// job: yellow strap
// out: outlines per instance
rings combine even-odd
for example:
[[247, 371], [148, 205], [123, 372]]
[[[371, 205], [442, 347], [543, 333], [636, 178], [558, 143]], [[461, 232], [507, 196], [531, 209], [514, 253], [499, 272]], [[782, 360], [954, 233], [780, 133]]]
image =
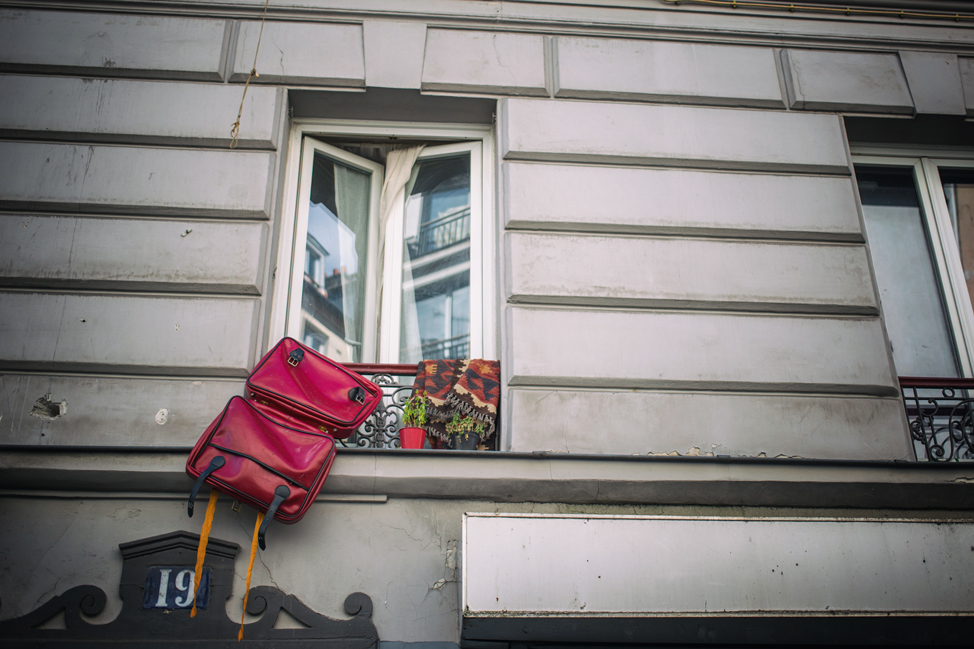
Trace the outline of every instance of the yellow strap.
[[244, 609], [241, 616], [241, 622], [238, 634], [238, 642], [243, 640], [244, 621], [246, 612], [247, 600], [249, 593], [253, 568], [258, 546], [258, 535], [260, 527], [265, 515], [263, 512], [258, 512], [255, 524], [248, 567], [246, 575], [246, 581], [244, 601]]
[[191, 617], [197, 616], [197, 607], [196, 605], [201, 578], [208, 539], [212, 526], [216, 503], [219, 495], [218, 491], [214, 489], [210, 493], [209, 499], [202, 529], [201, 531], [194, 576], [194, 587], [193, 591], [194, 595]]

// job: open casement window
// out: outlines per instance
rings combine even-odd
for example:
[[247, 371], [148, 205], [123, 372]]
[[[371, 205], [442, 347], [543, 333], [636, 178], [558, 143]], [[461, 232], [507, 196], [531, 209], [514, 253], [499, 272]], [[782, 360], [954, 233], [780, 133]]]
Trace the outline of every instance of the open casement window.
[[[423, 359], [474, 358], [497, 352], [485, 337], [485, 252], [493, 249], [484, 217], [485, 137], [444, 144], [412, 138], [424, 145], [398, 198], [380, 215], [385, 165], [352, 153], [376, 138], [359, 146], [354, 135], [343, 135], [337, 146], [320, 141], [329, 137], [301, 135], [298, 168], [292, 239], [282, 242], [282, 253], [289, 254], [291, 271], [286, 294], [281, 334], [293, 336], [338, 362], [415, 363]], [[385, 142], [386, 151], [397, 144]]]
[[472, 273], [471, 269], [481, 267], [481, 246], [472, 246], [472, 233], [481, 231], [481, 142], [426, 147], [419, 156], [405, 187], [405, 200], [395, 205], [389, 219], [382, 302], [383, 322], [381, 341], [381, 357], [400, 363], [416, 363], [423, 359], [471, 358], [471, 340], [482, 340], [482, 299], [471, 299], [471, 295], [482, 296], [481, 273]]
[[357, 362], [374, 357], [377, 314], [374, 282], [369, 280], [370, 270], [376, 266], [376, 237], [378, 204], [383, 178], [383, 166], [306, 137], [302, 158], [286, 327], [288, 334], [336, 361]]
[[974, 376], [974, 317], [970, 297], [974, 284], [974, 161], [921, 158], [900, 158], [856, 156], [854, 161], [865, 226], [894, 363], [898, 376], [956, 378]]

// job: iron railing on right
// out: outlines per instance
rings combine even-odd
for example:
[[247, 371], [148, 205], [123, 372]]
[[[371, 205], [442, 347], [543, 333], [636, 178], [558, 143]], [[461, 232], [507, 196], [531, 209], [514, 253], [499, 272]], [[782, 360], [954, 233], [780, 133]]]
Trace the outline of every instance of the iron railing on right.
[[902, 395], [917, 460], [939, 462], [974, 460], [974, 379], [918, 377], [899, 377]]

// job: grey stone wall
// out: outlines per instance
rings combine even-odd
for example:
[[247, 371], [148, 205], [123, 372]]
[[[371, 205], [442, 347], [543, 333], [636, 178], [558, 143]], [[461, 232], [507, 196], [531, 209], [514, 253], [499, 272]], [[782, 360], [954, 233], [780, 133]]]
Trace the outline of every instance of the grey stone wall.
[[[496, 296], [503, 377], [502, 448], [524, 453], [778, 457], [867, 462], [913, 457], [870, 267], [841, 114], [974, 116], [974, 31], [940, 22], [838, 20], [546, 3], [414, 2], [390, 15], [382, 2], [273, 2], [245, 103], [238, 147], [229, 149], [229, 133], [253, 59], [261, 3], [183, 3], [156, 15], [146, 3], [119, 1], [64, 10], [0, 8], [0, 444], [33, 448], [45, 460], [23, 471], [4, 459], [6, 475], [36, 480], [23, 488], [5, 481], [0, 506], [0, 618], [23, 614], [68, 587], [95, 582], [111, 594], [106, 619], [116, 611], [117, 543], [198, 525], [184, 517], [178, 461], [166, 460], [166, 486], [153, 485], [156, 458], [138, 447], [188, 447], [234, 393], [266, 345], [269, 302], [286, 264], [275, 258], [284, 202], [298, 170], [286, 168], [289, 91], [321, 93], [322, 100], [376, 88], [496, 99]], [[256, 565], [255, 584], [278, 584], [319, 612], [335, 616], [349, 591], [370, 593], [383, 641], [458, 642], [456, 543], [463, 511], [755, 514], [751, 509], [665, 509], [646, 502], [672, 502], [686, 491], [682, 464], [667, 464], [667, 485], [646, 487], [648, 473], [564, 462], [549, 467], [491, 477], [489, 465], [464, 465], [437, 476], [435, 460], [382, 465], [365, 456], [336, 469], [333, 489], [296, 528], [272, 527], [270, 551]], [[811, 506], [841, 506], [827, 494], [852, 492], [867, 507], [872, 493], [934, 480], [891, 472], [880, 485], [821, 470], [814, 490], [787, 515], [812, 516]], [[717, 503], [724, 483], [743, 480], [717, 464], [700, 465], [693, 498], [698, 506]], [[734, 495], [736, 505], [773, 493], [779, 481], [801, 482], [803, 469], [777, 465]], [[213, 534], [248, 547], [254, 512], [233, 513], [224, 498]], [[34, 401], [47, 396], [67, 409], [54, 421], [30, 416]], [[612, 487], [613, 507], [598, 504], [605, 482], [621, 474], [628, 483]], [[42, 455], [48, 445], [90, 447], [90, 452]], [[969, 478], [952, 473], [941, 488], [969, 490]], [[124, 447], [131, 464], [99, 448]], [[360, 494], [380, 478], [387, 494]], [[69, 490], [41, 488], [38, 475]]]

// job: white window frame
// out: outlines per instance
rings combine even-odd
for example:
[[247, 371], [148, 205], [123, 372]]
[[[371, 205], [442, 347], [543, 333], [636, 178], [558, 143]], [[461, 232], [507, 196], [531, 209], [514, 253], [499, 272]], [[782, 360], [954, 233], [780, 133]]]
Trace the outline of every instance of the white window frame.
[[852, 151], [852, 161], [855, 166], [895, 167], [912, 170], [924, 224], [929, 234], [935, 269], [942, 291], [942, 297], [961, 375], [967, 378], [974, 377], [974, 315], [960, 257], [959, 250], [940, 178], [939, 168], [974, 169], [974, 157], [968, 156], [954, 158], [927, 156], [915, 150], [873, 150], [863, 147]]
[[[383, 313], [402, 314], [402, 287], [405, 202], [394, 205], [390, 217], [386, 241], [387, 251], [383, 285], [390, 288], [383, 293]], [[477, 230], [483, 234], [483, 144], [477, 140], [453, 144], [428, 146], [418, 156], [417, 162], [466, 152], [470, 152], [470, 201], [471, 205], [470, 224], [471, 235]], [[470, 357], [483, 358], [481, 345], [477, 350], [472, 341], [482, 341], [484, 336], [483, 317], [485, 293], [483, 289], [483, 273], [470, 272]], [[380, 341], [380, 358], [399, 360], [401, 326], [383, 328]], [[475, 238], [471, 236], [469, 266], [471, 271], [475, 268], [484, 268], [482, 245], [475, 245]], [[399, 242], [391, 247], [390, 242]]]
[[[421, 153], [420, 159], [445, 155], [454, 150], [471, 150], [470, 343], [471, 358], [498, 358], [499, 336], [496, 305], [498, 229], [494, 207], [494, 137], [492, 127], [335, 120], [294, 120], [288, 141], [288, 156], [284, 177], [284, 191], [268, 331], [269, 345], [287, 335], [299, 337], [300, 307], [303, 275], [312, 161], [316, 149], [358, 169], [363, 167], [358, 158], [318, 140], [338, 137], [345, 141], [380, 137], [390, 137], [425, 141], [430, 151]], [[367, 291], [362, 361], [366, 362], [397, 363], [399, 327], [383, 327], [381, 334], [377, 329], [379, 311], [374, 278], [370, 277]], [[404, 205], [396, 205], [387, 225], [383, 312], [400, 314], [395, 308], [401, 299], [402, 243]], [[374, 274], [378, 253], [377, 218], [383, 171], [382, 165], [374, 165], [380, 169], [378, 183], [373, 181], [368, 268]], [[448, 149], [436, 141], [457, 143]]]

